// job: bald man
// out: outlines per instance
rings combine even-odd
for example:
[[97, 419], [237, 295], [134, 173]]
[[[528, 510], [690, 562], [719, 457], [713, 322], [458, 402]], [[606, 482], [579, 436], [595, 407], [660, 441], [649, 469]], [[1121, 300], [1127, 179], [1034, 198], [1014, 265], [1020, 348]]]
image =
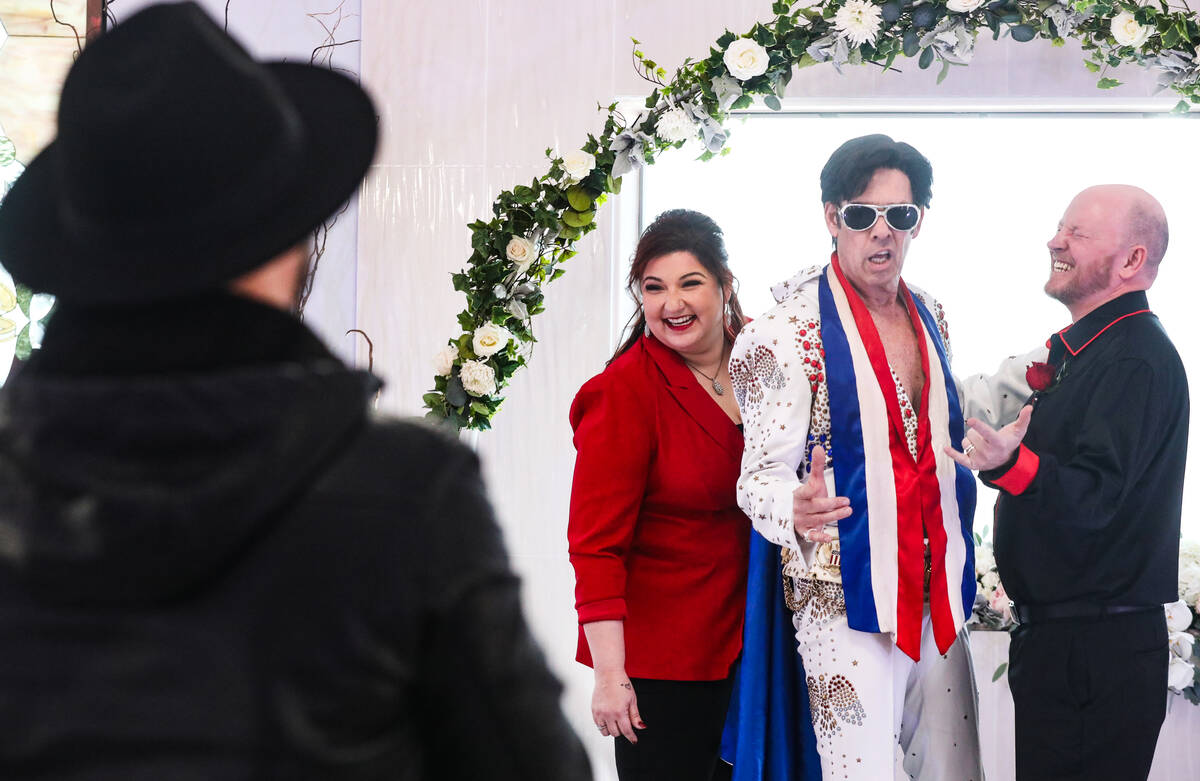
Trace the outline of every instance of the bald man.
[[1009, 681], [1016, 706], [1017, 781], [1131, 780], [1147, 778], [1166, 707], [1168, 651], [1163, 603], [1176, 601], [1181, 507], [1189, 415], [1187, 380], [1181, 360], [1146, 298], [1167, 248], [1168, 230], [1163, 207], [1145, 191], [1125, 184], [1090, 187], [1073, 198], [1049, 243], [1050, 275], [1044, 291], [1068, 307], [1073, 323], [1051, 337], [1048, 365], [1030, 403], [1033, 409], [999, 432], [971, 419], [962, 452], [951, 455], [1001, 492], [996, 506], [995, 551], [999, 572], [1020, 623], [1011, 636]]

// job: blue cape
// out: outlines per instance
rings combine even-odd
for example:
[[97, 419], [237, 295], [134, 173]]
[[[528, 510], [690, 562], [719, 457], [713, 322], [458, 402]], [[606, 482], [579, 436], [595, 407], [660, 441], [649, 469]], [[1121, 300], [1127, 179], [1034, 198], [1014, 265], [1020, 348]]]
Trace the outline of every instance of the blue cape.
[[722, 740], [721, 757], [733, 765], [732, 781], [821, 781], [821, 769], [809, 707], [809, 697], [802, 662], [796, 648], [791, 610], [786, 606], [782, 586], [782, 567], [779, 547], [752, 531], [743, 650]]

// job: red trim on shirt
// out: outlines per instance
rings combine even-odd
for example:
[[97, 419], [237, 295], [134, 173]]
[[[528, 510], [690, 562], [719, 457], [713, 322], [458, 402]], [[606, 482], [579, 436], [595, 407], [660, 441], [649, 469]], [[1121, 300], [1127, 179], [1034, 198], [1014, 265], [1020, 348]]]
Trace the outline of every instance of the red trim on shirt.
[[1036, 453], [1021, 444], [1019, 448], [1017, 460], [1011, 468], [1000, 477], [990, 481], [994, 486], [1012, 495], [1020, 495], [1027, 489], [1036, 475], [1040, 461]]
[[1145, 313], [1151, 312], [1150, 308], [1140, 310], [1128, 313], [1117, 318], [1101, 329], [1086, 342], [1078, 348], [1073, 348], [1066, 341], [1064, 334], [1070, 327], [1066, 328], [1059, 332], [1060, 339], [1062, 339], [1064, 345], [1072, 356], [1076, 356], [1102, 334], [1118, 322], [1129, 317]]

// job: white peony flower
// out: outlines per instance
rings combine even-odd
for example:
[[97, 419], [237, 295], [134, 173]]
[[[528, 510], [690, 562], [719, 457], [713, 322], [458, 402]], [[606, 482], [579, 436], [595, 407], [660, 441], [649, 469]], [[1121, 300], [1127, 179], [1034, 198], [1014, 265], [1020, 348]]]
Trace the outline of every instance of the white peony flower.
[[489, 397], [496, 393], [497, 389], [494, 370], [488, 365], [481, 361], [465, 361], [462, 366], [459, 377], [465, 391], [470, 394], [477, 397]]
[[834, 27], [854, 46], [858, 46], [864, 43], [873, 43], [882, 23], [880, 7], [873, 4], [868, 0], [848, 0], [836, 13], [834, 17]]
[[1111, 25], [1111, 32], [1116, 42], [1120, 45], [1125, 46], [1140, 47], [1148, 38], [1152, 31], [1151, 27], [1142, 25], [1137, 22], [1133, 14], [1127, 11], [1122, 11], [1112, 18]]
[[1188, 662], [1178, 658], [1171, 657], [1168, 670], [1168, 686], [1174, 691], [1179, 692], [1191, 685], [1194, 679], [1194, 667]]
[[960, 13], [968, 13], [978, 8], [983, 4], [984, 0], [948, 0], [946, 7], [949, 11]]
[[1200, 594], [1200, 563], [1185, 562], [1181, 557], [1178, 579], [1180, 596], [1184, 601], [1193, 602]]
[[515, 264], [518, 272], [523, 273], [538, 259], [537, 246], [527, 238], [520, 236], [513, 236], [506, 247], [506, 257]]
[[563, 168], [572, 181], [579, 181], [586, 177], [596, 167], [596, 158], [591, 154], [581, 150], [573, 150], [563, 154]]
[[459, 356], [458, 350], [455, 345], [445, 345], [439, 350], [435, 354], [433, 358], [433, 364], [436, 375], [446, 377], [451, 376], [453, 367]]
[[697, 127], [683, 109], [677, 108], [664, 112], [659, 118], [655, 126], [655, 133], [661, 139], [669, 143], [689, 140], [697, 136]]
[[752, 39], [746, 38], [738, 38], [729, 45], [723, 56], [724, 63], [732, 76], [741, 81], [745, 81], [765, 73], [769, 65], [769, 56], [765, 48]]
[[976, 557], [975, 560], [975, 567], [977, 576], [981, 576], [986, 573], [996, 568], [996, 564], [993, 552], [989, 547], [980, 547], [975, 550]]
[[1181, 564], [1190, 563], [1200, 565], [1200, 541], [1189, 539], [1181, 540], [1180, 549], [1180, 560]]
[[472, 343], [472, 347], [477, 356], [488, 357], [498, 352], [507, 346], [512, 337], [506, 329], [493, 323], [487, 323], [474, 331]]
[[998, 583], [988, 603], [990, 608], [994, 611], [1002, 615], [1007, 622], [1012, 620], [1011, 608], [1010, 601], [1004, 589], [1002, 584]]
[[1192, 655], [1195, 638], [1188, 632], [1181, 631], [1170, 633], [1168, 641], [1171, 653], [1179, 658], [1189, 661]]
[[1191, 623], [1193, 618], [1193, 614], [1191, 609], [1187, 602], [1181, 600], [1164, 606], [1166, 615], [1167, 627], [1169, 632], [1180, 632], [1186, 629]]

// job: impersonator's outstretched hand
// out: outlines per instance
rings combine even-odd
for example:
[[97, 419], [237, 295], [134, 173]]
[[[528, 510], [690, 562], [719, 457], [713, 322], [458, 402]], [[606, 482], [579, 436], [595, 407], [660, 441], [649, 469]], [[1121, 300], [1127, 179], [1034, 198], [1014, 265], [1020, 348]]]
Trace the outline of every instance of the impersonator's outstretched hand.
[[1025, 405], [1015, 420], [997, 431], [984, 422], [970, 417], [966, 422], [968, 430], [963, 442], [963, 451], [960, 452], [947, 445], [945, 452], [958, 463], [973, 470], [982, 471], [996, 468], [1006, 463], [1021, 443], [1028, 429], [1032, 411], [1032, 405]]
[[812, 450], [810, 473], [802, 485], [793, 491], [793, 523], [798, 538], [810, 542], [830, 542], [833, 538], [823, 529], [827, 524], [834, 523], [850, 515], [851, 511], [849, 499], [845, 497], [829, 497], [824, 477], [826, 458], [825, 451], [819, 445]]

